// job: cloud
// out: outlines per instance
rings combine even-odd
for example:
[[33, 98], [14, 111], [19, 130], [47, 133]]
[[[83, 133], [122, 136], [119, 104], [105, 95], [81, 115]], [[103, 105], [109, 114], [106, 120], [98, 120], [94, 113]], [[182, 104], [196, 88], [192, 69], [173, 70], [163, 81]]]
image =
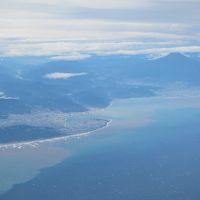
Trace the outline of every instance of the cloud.
[[46, 78], [49, 79], [68, 79], [72, 77], [85, 75], [88, 73], [64, 73], [57, 72], [53, 73], [50, 73], [45, 75]]
[[4, 92], [0, 92], [0, 100], [19, 100], [19, 98], [17, 97], [12, 97], [6, 96]]
[[82, 60], [92, 57], [88, 54], [75, 53], [75, 54], [58, 56], [54, 56], [49, 59], [54, 60], [64, 60], [69, 61], [78, 60]]
[[106, 52], [98, 55], [148, 55], [146, 56], [150, 59], [158, 58], [167, 55], [171, 53], [181, 53], [185, 54], [190, 53], [200, 53], [200, 46], [181, 46], [179, 47], [171, 47], [165, 48], [167, 47], [159, 48], [160, 47], [156, 48], [143, 49], [137, 50], [139, 49], [133, 50], [120, 50], [113, 52], [115, 51], [110, 52]]
[[49, 56], [53, 59], [76, 60], [89, 58], [91, 54], [106, 54], [120, 52], [146, 52], [150, 49], [157, 49], [166, 48], [170, 49], [183, 47], [193, 51], [193, 47], [200, 45], [200, 25], [199, 23], [200, 13], [198, 9], [200, 5], [199, 0], [125, 0], [63, 0], [8, 0], [0, 2], [0, 25], [1, 29], [0, 34], [0, 56]]
[[200, 52], [200, 46], [198, 42], [194, 43], [198, 45], [193, 45], [195, 38], [192, 36], [187, 36], [172, 35], [156, 33], [140, 33], [126, 33], [124, 36], [124, 33], [117, 35], [112, 37], [113, 34], [107, 33], [108, 40], [100, 40], [96, 39], [90, 40], [89, 38], [86, 40], [34, 40], [30, 39], [12, 40], [12, 44], [8, 41], [1, 42], [2, 46], [0, 48], [1, 54], [4, 56], [45, 56], [49, 57], [54, 60], [81, 60], [86, 59], [95, 54], [98, 55], [107, 55], [118, 54], [127, 55], [148, 54], [146, 55], [175, 52], [187, 53], [191, 52], [196, 53]]

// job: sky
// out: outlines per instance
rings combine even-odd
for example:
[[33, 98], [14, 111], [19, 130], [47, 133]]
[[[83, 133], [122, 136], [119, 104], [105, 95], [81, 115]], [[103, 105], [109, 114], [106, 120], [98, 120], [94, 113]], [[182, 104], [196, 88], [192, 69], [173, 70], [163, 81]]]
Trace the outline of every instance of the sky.
[[63, 59], [70, 60], [85, 59], [89, 57], [93, 54], [101, 55], [120, 54], [125, 55], [146, 54], [156, 56], [167, 54], [171, 52], [192, 53], [200, 53], [200, 0], [55, 0], [7, 0], [5, 1], [0, 1], [0, 56], [49, 56], [53, 59]]

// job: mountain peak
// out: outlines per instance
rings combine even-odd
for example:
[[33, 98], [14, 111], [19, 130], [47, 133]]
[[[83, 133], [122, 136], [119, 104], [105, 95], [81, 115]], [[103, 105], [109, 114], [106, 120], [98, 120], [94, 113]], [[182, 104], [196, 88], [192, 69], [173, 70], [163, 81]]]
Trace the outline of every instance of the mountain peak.
[[174, 52], [169, 54], [165, 57], [175, 58], [179, 58], [183, 59], [184, 58], [188, 58], [183, 54], [178, 52]]
[[161, 61], [163, 61], [167, 63], [169, 62], [172, 63], [170, 62], [180, 63], [178, 64], [185, 62], [189, 62], [193, 61], [193, 59], [184, 55], [184, 54], [176, 52], [172, 53], [171, 53], [165, 56], [166, 57], [162, 57], [156, 60]]

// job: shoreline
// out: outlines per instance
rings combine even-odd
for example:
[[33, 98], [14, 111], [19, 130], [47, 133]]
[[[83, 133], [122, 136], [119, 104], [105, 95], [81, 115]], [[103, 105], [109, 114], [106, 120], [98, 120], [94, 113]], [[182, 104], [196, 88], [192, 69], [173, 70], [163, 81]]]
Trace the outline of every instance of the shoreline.
[[63, 136], [61, 137], [57, 137], [46, 139], [37, 140], [24, 142], [20, 142], [4, 144], [0, 144], [0, 149], [6, 149], [11, 148], [16, 149], [14, 148], [21, 149], [27, 146], [28, 147], [35, 147], [39, 145], [40, 144], [49, 142], [49, 143], [58, 141], [71, 139], [75, 138], [79, 139], [81, 137], [90, 135], [91, 133], [99, 131], [109, 127], [113, 120], [111, 119], [112, 120], [108, 120], [105, 125], [101, 127], [90, 131], [77, 133], [77, 134]]

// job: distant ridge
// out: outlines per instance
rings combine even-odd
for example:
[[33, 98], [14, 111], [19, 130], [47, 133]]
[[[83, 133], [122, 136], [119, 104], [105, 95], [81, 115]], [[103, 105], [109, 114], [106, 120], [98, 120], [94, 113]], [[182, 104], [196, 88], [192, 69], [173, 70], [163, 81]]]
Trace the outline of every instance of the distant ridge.
[[143, 78], [145, 77], [152, 80], [157, 81], [175, 82], [177, 81], [190, 83], [193, 84], [199, 84], [200, 82], [200, 76], [199, 78], [200, 70], [200, 62], [184, 55], [179, 53], [172, 53], [168, 55], [155, 60], [153, 60], [147, 61], [144, 65], [144, 63], [140, 66], [142, 70], [141, 77], [143, 76]]
[[155, 60], [163, 59], [167, 61], [168, 60], [170, 60], [174, 62], [174, 61], [178, 62], [177, 61], [181, 62], [186, 61], [186, 62], [190, 60], [190, 61], [193, 60], [192, 58], [188, 57], [181, 53], [171, 53], [167, 55], [159, 58]]

